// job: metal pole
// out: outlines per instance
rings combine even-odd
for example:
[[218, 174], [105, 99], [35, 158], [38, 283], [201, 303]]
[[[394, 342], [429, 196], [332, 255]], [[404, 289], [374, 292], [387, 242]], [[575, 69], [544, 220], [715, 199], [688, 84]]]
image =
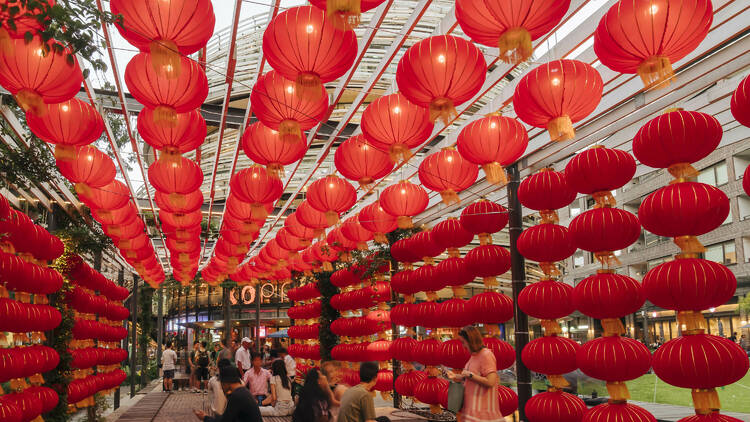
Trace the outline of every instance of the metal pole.
[[[392, 395], [393, 399], [393, 407], [399, 410], [401, 403], [401, 396], [396, 392], [395, 383], [398, 376], [401, 375], [401, 368], [400, 361], [394, 358], [392, 361], [393, 373], [393, 391]], [[399, 328], [394, 322], [391, 322], [392, 336], [392, 341], [394, 341], [400, 337]], [[399, 303], [399, 295], [393, 290], [391, 290], [391, 309]], [[391, 258], [390, 266], [391, 270], [389, 275], [393, 276], [397, 267], [397, 261]]]
[[152, 317], [152, 304], [154, 291], [152, 288], [148, 288], [141, 293], [147, 296], [144, 296], [145, 308], [149, 310], [147, 312], [143, 312], [141, 318], [145, 321], [142, 325], [142, 334], [145, 340], [141, 347], [141, 369], [140, 384], [141, 388], [145, 387], [148, 364], [148, 348], [150, 333], [145, 331], [146, 325], [147, 327], [146, 320], [147, 317], [150, 321]]
[[643, 321], [643, 333], [644, 343], [648, 348], [648, 346], [650, 342], [650, 335], [648, 327], [648, 312], [644, 310], [642, 311]]
[[[118, 409], [120, 406], [120, 386], [118, 385], [114, 392], [113, 402], [113, 406], [114, 410]], [[118, 273], [118, 285], [121, 286], [124, 284], [124, 271], [122, 267]], [[127, 337], [121, 340], [121, 348], [127, 350]], [[127, 319], [122, 323], [124, 323], [127, 329]]]
[[138, 291], [139, 277], [134, 274], [133, 281], [133, 291], [131, 297], [131, 343], [130, 366], [130, 375], [131, 379], [130, 390], [130, 396], [132, 399], [135, 395], [135, 387], [136, 383], [135, 374], [137, 345], [137, 329], [138, 297]]
[[261, 285], [259, 282], [256, 287], [256, 348], [258, 353], [260, 353], [262, 348], [261, 349], [260, 336], [260, 320], [261, 298], [262, 300], [261, 293]]
[[231, 336], [231, 304], [229, 295], [231, 290], [225, 286], [222, 292], [222, 309], [224, 324], [224, 334], [223, 338], [225, 346], [228, 347], [230, 346]]
[[161, 361], [162, 349], [162, 345], [164, 338], [164, 329], [163, 314], [164, 310], [163, 308], [164, 290], [161, 284], [158, 290], [158, 303], [157, 326], [157, 348], [156, 361], [158, 365]]
[[521, 358], [522, 350], [529, 341], [528, 324], [528, 316], [518, 307], [518, 296], [526, 284], [525, 263], [523, 256], [517, 251], [517, 241], [523, 229], [522, 220], [522, 207], [518, 198], [517, 193], [520, 182], [520, 177], [517, 165], [513, 165], [507, 169], [510, 177], [510, 181], [507, 186], [508, 198], [510, 244], [512, 281], [512, 292], [514, 304], [515, 339], [517, 388], [519, 400], [519, 421], [527, 421], [525, 413], [525, 405], [532, 395], [530, 370], [524, 364]]

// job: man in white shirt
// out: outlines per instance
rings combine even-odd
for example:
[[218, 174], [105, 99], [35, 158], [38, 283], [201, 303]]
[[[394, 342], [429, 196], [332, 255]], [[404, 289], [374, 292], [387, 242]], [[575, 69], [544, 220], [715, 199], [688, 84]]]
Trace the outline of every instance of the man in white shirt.
[[244, 337], [241, 342], [241, 347], [236, 351], [235, 358], [239, 372], [241, 377], [244, 376], [244, 372], [250, 369], [252, 365], [251, 355], [250, 350], [252, 346], [252, 341], [248, 337]]
[[279, 353], [280, 357], [284, 360], [286, 368], [287, 374], [293, 382], [296, 375], [296, 363], [294, 359], [288, 353], [286, 348], [280, 348]]
[[177, 358], [176, 352], [172, 348], [172, 344], [170, 340], [166, 344], [166, 350], [163, 351], [161, 358], [162, 367], [163, 371], [164, 385], [163, 387], [165, 391], [171, 392], [173, 387], [173, 382], [176, 366], [175, 366]]
[[[224, 413], [226, 407], [227, 399], [221, 386], [218, 374], [216, 374], [210, 378], [208, 382], [208, 388], [210, 407], [215, 417], [220, 416]], [[223, 367], [232, 365], [228, 359], [220, 359], [217, 364], [219, 370]]]

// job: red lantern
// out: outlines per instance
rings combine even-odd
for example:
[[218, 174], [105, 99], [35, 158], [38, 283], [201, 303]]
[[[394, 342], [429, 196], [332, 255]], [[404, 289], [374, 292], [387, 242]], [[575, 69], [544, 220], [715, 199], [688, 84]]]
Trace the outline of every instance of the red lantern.
[[567, 178], [563, 172], [558, 172], [545, 168], [523, 180], [519, 186], [518, 193], [518, 198], [522, 205], [528, 208], [538, 211], [542, 211], [543, 222], [557, 222], [556, 214], [552, 211], [569, 205], [576, 197], [576, 192], [571, 188], [567, 182]]
[[581, 347], [574, 341], [565, 337], [554, 336], [540, 337], [529, 342], [524, 348], [522, 352], [522, 359], [525, 365], [531, 370], [538, 373], [549, 375], [561, 375], [574, 371], [578, 368], [576, 356]]
[[264, 165], [274, 177], [279, 178], [283, 175], [285, 165], [289, 165], [301, 159], [307, 150], [307, 146], [306, 142], [283, 142], [278, 131], [271, 129], [259, 122], [256, 122], [246, 128], [242, 138], [242, 144], [243, 150], [248, 157], [257, 164]]
[[401, 93], [413, 103], [430, 110], [430, 118], [433, 122], [439, 117], [446, 126], [457, 116], [455, 107], [469, 100], [479, 92], [485, 80], [487, 66], [482, 52], [469, 41], [450, 35], [438, 35], [419, 41], [408, 49], [399, 62], [396, 75], [396, 82]]
[[642, 286], [645, 298], [657, 306], [678, 311], [700, 311], [722, 305], [731, 299], [736, 291], [737, 283], [736, 277], [730, 269], [725, 266], [715, 262], [697, 258], [681, 258], [665, 263], [653, 268], [644, 276]]
[[[394, 274], [391, 279], [391, 287], [395, 292], [406, 295], [412, 295], [419, 292], [420, 288], [414, 271], [410, 270], [403, 270], [405, 271], [400, 271]], [[413, 324], [400, 324], [407, 326]]]
[[303, 6], [288, 9], [278, 14], [268, 25], [263, 36], [263, 52], [270, 65], [285, 78], [296, 82], [296, 95], [314, 97], [322, 95], [321, 84], [337, 79], [350, 69], [357, 55], [357, 40], [353, 31], [339, 31], [335, 29], [332, 22], [325, 19], [325, 13], [319, 9], [311, 6]]
[[743, 378], [747, 372], [750, 364], [745, 351], [738, 345], [729, 339], [707, 334], [693, 334], [675, 338], [665, 343], [654, 353], [652, 362], [654, 373], [662, 380], [668, 384], [683, 388], [702, 389], [710, 389], [731, 384]]
[[441, 396], [446, 395], [450, 383], [446, 379], [435, 377], [429, 377], [416, 385], [414, 389], [414, 395], [417, 400], [424, 403], [429, 404], [432, 413], [440, 413]]
[[385, 212], [380, 205], [379, 201], [378, 201], [366, 206], [360, 211], [358, 219], [359, 222], [364, 229], [372, 232], [374, 240], [379, 243], [387, 243], [386, 233], [390, 233], [397, 228], [397, 224], [396, 217]]
[[153, 121], [158, 125], [174, 127], [178, 124], [178, 113], [186, 113], [200, 107], [208, 95], [208, 83], [205, 73], [198, 63], [180, 55], [178, 67], [182, 69], [174, 79], [160, 77], [153, 67], [160, 66], [159, 57], [146, 53], [140, 53], [133, 57], [128, 64], [125, 71], [124, 80], [134, 98], [148, 108], [153, 109]]
[[532, 126], [548, 129], [551, 141], [563, 141], [573, 139], [575, 135], [573, 124], [583, 119], [595, 110], [602, 96], [603, 84], [601, 77], [596, 69], [586, 63], [575, 60], [556, 60], [542, 65], [532, 70], [523, 77], [516, 87], [513, 99], [514, 109], [521, 120]]
[[402, 181], [398, 183], [387, 187], [381, 192], [379, 200], [380, 205], [385, 212], [397, 218], [398, 227], [404, 229], [413, 227], [412, 221], [411, 217], [416, 216], [426, 209], [429, 199], [425, 190], [420, 186], [407, 181]]
[[516, 393], [510, 388], [499, 384], [498, 389], [498, 397], [500, 409], [501, 414], [505, 417], [513, 414], [518, 408], [518, 397]]
[[412, 238], [405, 238], [396, 241], [391, 245], [390, 249], [391, 255], [396, 261], [404, 263], [413, 263], [420, 260], [421, 256], [419, 256], [418, 252], [412, 248]]
[[569, 7], [570, 0], [551, 2], [537, 0], [486, 2], [471, 0], [458, 0], [456, 4], [456, 18], [465, 34], [476, 42], [487, 46], [500, 48], [500, 59], [507, 63], [520, 63], [528, 59], [533, 52], [532, 41], [539, 38], [554, 28], [563, 18]]
[[23, 411], [16, 403], [13, 396], [7, 397], [3, 395], [0, 399], [0, 419], [7, 422], [22, 422], [23, 418]]
[[42, 140], [56, 145], [55, 150], [55, 157], [61, 160], [67, 159], [71, 160], [75, 159], [76, 147], [90, 144], [99, 138], [103, 131], [104, 127], [103, 119], [92, 106], [76, 98], [48, 106], [46, 115], [38, 116], [32, 112], [26, 112], [27, 122], [30, 130]]
[[388, 361], [392, 359], [392, 355], [390, 351], [391, 343], [389, 340], [378, 340], [368, 344], [366, 348], [366, 359], [370, 361]]
[[316, 95], [306, 96], [295, 93], [295, 83], [285, 78], [275, 70], [260, 76], [253, 87], [250, 99], [253, 108], [253, 112], [264, 125], [279, 132], [281, 139], [287, 142], [303, 142], [302, 132], [312, 128], [319, 122], [324, 119], [328, 110], [328, 97], [322, 84], [317, 88], [321, 91]]
[[734, 92], [732, 97], [730, 106], [733, 117], [741, 124], [750, 128], [750, 76], [743, 78], [738, 87]]
[[215, 18], [211, 1], [207, 0], [186, 0], [165, 2], [157, 0], [134, 2], [123, 0], [114, 0], [109, 4], [113, 14], [122, 16], [122, 22], [116, 25], [121, 35], [130, 43], [144, 52], [149, 52], [154, 56], [153, 70], [166, 78], [178, 78], [181, 72], [181, 56], [187, 56], [205, 47], [214, 30]]
[[113, 180], [108, 184], [100, 188], [91, 188], [79, 194], [79, 199], [92, 209], [106, 209], [108, 210], [120, 208], [126, 205], [130, 199], [130, 192], [127, 186], [117, 180]]
[[616, 335], [602, 337], [586, 342], [577, 353], [577, 364], [583, 373], [594, 378], [616, 383], [635, 379], [648, 372], [651, 366], [651, 354], [645, 345], [636, 340]]
[[361, 187], [365, 188], [370, 185], [376, 180], [386, 176], [393, 169], [394, 165], [390, 160], [388, 155], [380, 150], [369, 145], [364, 136], [358, 135], [349, 138], [343, 142], [336, 150], [334, 160], [335, 165], [338, 171], [345, 177], [350, 180], [358, 182]]
[[155, 111], [145, 107], [138, 115], [137, 124], [138, 131], [145, 142], [163, 154], [170, 156], [178, 155], [198, 148], [205, 141], [207, 130], [205, 121], [198, 110], [193, 110], [175, 115], [176, 119], [173, 125], [163, 125], [155, 123]]
[[374, 390], [383, 392], [387, 392], [393, 390], [393, 372], [390, 370], [380, 370], [377, 375], [376, 384]]
[[488, 291], [472, 296], [468, 303], [468, 310], [472, 315], [473, 322], [491, 325], [503, 323], [513, 318], [513, 300], [504, 294], [492, 291]]
[[554, 262], [558, 261], [562, 261], [573, 255], [576, 249], [572, 237], [564, 226], [546, 223], [533, 226], [526, 229], [522, 232], [517, 241], [517, 248], [520, 254], [527, 259], [538, 262], [543, 271], [548, 275], [556, 272], [554, 269]]
[[478, 234], [481, 245], [491, 243], [491, 234], [500, 231], [508, 224], [509, 218], [507, 209], [500, 205], [485, 199], [482, 199], [470, 205], [463, 210], [460, 217], [460, 221], [463, 228], [474, 234]]
[[[413, 280], [420, 291], [427, 292], [429, 300], [436, 300], [435, 292], [440, 290], [447, 286], [447, 281], [439, 278], [435, 266], [427, 264], [415, 269], [413, 275]], [[431, 309], [432, 305], [423, 305], [430, 302], [425, 302], [419, 306], [423, 306], [420, 310], [421, 325], [440, 326], [433, 314], [436, 310]]]
[[482, 245], [473, 249], [466, 254], [465, 259], [467, 265], [470, 271], [478, 277], [482, 277], [486, 286], [493, 286], [496, 282], [496, 276], [503, 274], [509, 270], [511, 265], [510, 258], [510, 252], [506, 249], [497, 245]]
[[560, 318], [570, 314], [575, 310], [572, 299], [573, 287], [562, 282], [542, 279], [538, 282], [525, 287], [518, 297], [518, 305], [525, 313], [536, 318], [552, 320]]
[[473, 233], [466, 230], [458, 219], [451, 217], [435, 225], [431, 231], [432, 235], [432, 240], [439, 248], [448, 250], [449, 256], [456, 257], [460, 255], [458, 248], [468, 245], [473, 240]]
[[618, 73], [638, 74], [647, 88], [667, 86], [674, 77], [672, 64], [683, 58], [696, 48], [706, 36], [711, 26], [713, 15], [711, 0], [633, 0], [614, 4], [602, 18], [594, 34], [594, 50], [601, 63]]
[[183, 195], [178, 201], [167, 193], [156, 191], [153, 198], [161, 210], [173, 213], [181, 213], [185, 214], [193, 212], [200, 208], [204, 201], [203, 194], [200, 190], [195, 190]]
[[371, 240], [373, 236], [371, 232], [363, 228], [359, 222], [359, 214], [358, 214], [345, 220], [341, 225], [341, 234], [350, 241], [357, 243], [358, 250], [367, 250], [367, 241]]
[[325, 214], [311, 207], [308, 201], [306, 200], [301, 202], [297, 209], [296, 214], [298, 222], [304, 226], [315, 230], [317, 234], [313, 237], [319, 236], [326, 227], [329, 227]]
[[270, 177], [266, 171], [261, 166], [250, 166], [252, 167], [241, 170], [233, 175], [230, 185], [231, 192], [237, 195], [238, 199], [250, 204], [257, 211], [256, 216], [261, 219], [267, 218], [267, 211], [264, 205], [273, 203], [280, 198], [283, 192], [283, 187], [282, 182], [278, 179]]
[[308, 245], [305, 245], [301, 239], [291, 234], [287, 228], [281, 228], [277, 233], [275, 238], [281, 248], [285, 249], [291, 252], [295, 252], [303, 249]]
[[71, 182], [75, 184], [76, 191], [85, 195], [90, 187], [99, 188], [111, 183], [114, 179], [116, 172], [114, 164], [108, 156], [92, 146], [87, 145], [79, 148], [77, 152], [77, 158], [73, 160], [57, 161], [58, 168], [63, 176]]
[[[319, 229], [310, 227], [299, 221], [297, 213], [305, 202], [304, 200], [297, 209], [297, 211], [289, 215], [285, 221], [285, 228], [287, 228], [291, 234], [303, 240], [303, 244], [308, 243], [309, 245], [310, 240], [320, 235]], [[304, 206], [309, 208], [309, 204]]]
[[459, 298], [453, 298], [443, 302], [438, 306], [437, 311], [434, 317], [438, 326], [443, 327], [460, 328], [471, 324], [474, 322], [473, 317], [473, 308], [466, 300]]
[[[606, 403], [595, 406], [587, 411], [583, 418], [582, 422], [628, 421], [635, 422], [656, 422], [655, 417], [646, 410], [638, 406], [628, 403], [612, 402], [614, 403]], [[680, 419], [680, 421], [685, 421], [685, 419]]]
[[368, 142], [377, 148], [388, 153], [394, 163], [401, 158], [404, 162], [412, 156], [411, 149], [422, 145], [432, 133], [434, 125], [430, 120], [428, 111], [423, 108], [412, 103], [400, 93], [396, 93], [381, 97], [371, 102], [362, 114], [361, 123], [362, 132]]
[[508, 343], [495, 337], [485, 337], [483, 340], [483, 344], [492, 352], [495, 357], [498, 370], [506, 369], [512, 366], [515, 362], [516, 356], [515, 349]]
[[410, 246], [418, 256], [420, 256], [425, 263], [432, 264], [433, 262], [432, 258], [436, 257], [442, 253], [444, 249], [435, 241], [431, 230], [424, 230], [413, 235], [411, 238]]
[[577, 284], [573, 290], [572, 299], [576, 309], [582, 313], [593, 318], [599, 319], [618, 318], [636, 312], [645, 302], [644, 294], [638, 281], [630, 277], [605, 270], [601, 270], [596, 274], [586, 278]]
[[172, 197], [177, 201], [183, 195], [198, 190], [203, 181], [203, 173], [200, 167], [193, 161], [184, 157], [179, 157], [178, 161], [174, 162], [169, 162], [162, 160], [157, 161], [149, 166], [148, 171], [148, 178], [151, 185], [158, 191], [169, 194], [179, 194]]
[[722, 126], [715, 117], [701, 112], [685, 111], [678, 109], [661, 115], [651, 120], [639, 129], [633, 140], [633, 153], [638, 160], [648, 166], [656, 168], [668, 168], [673, 177], [692, 177], [697, 175], [697, 171], [688, 165], [706, 157], [718, 147], [722, 137]]
[[482, 166], [488, 181], [493, 184], [507, 184], [507, 177], [503, 168], [519, 159], [525, 151], [528, 144], [528, 135], [525, 128], [517, 120], [493, 114], [470, 123], [462, 129], [458, 136], [457, 143], [458, 150], [465, 159], [474, 164]]
[[698, 414], [686, 417], [679, 420], [678, 422], [742, 422], [741, 420], [733, 417], [721, 414], [717, 411], [712, 411], [711, 413], [705, 414]]
[[391, 346], [391, 351], [393, 358], [403, 361], [412, 361], [413, 359], [415, 350], [418, 343], [417, 341], [410, 337], [401, 337], [392, 341]]
[[527, 417], [530, 422], [580, 422], [588, 408], [585, 403], [581, 399], [574, 395], [560, 391], [550, 391], [537, 394], [531, 397], [525, 406], [525, 412]]
[[[0, 48], [4, 54], [13, 54], [13, 49], [10, 39], [21, 38], [28, 32], [35, 34], [39, 31], [43, 31], [48, 22], [49, 18], [47, 17], [42, 18], [41, 15], [47, 11], [47, 7], [51, 7], [55, 5], [55, 0], [48, 1], [49, 6], [44, 3], [29, 7], [28, 3], [23, 3], [17, 0], [3, 0], [3, 9], [0, 13], [0, 22], [5, 23], [0, 29]], [[9, 19], [13, 20], [14, 28], [7, 23]], [[14, 12], [10, 8], [15, 8]]]
[[[58, 53], [54, 50], [46, 51], [46, 46], [41, 40], [39, 36], [34, 36], [28, 43], [23, 38], [9, 40], [12, 45], [13, 54], [0, 54], [0, 85], [6, 89], [13, 95], [20, 107], [42, 117], [47, 112], [45, 104], [55, 104], [70, 100], [79, 92], [83, 80], [82, 73], [74, 54], [67, 47]], [[73, 63], [67, 63], [72, 57]]]
[[439, 351], [441, 346], [441, 342], [432, 338], [428, 338], [417, 343], [413, 353], [413, 358], [417, 361], [427, 366], [437, 366], [441, 364], [441, 361]]
[[429, 189], [440, 193], [443, 203], [448, 205], [461, 203], [458, 193], [470, 187], [476, 180], [478, 173], [478, 169], [476, 165], [463, 158], [454, 148], [443, 148], [439, 152], [431, 154], [424, 158], [420, 164], [418, 173], [420, 182]]
[[333, 21], [335, 27], [342, 30], [348, 30], [359, 25], [360, 21], [360, 14], [372, 9], [383, 3], [384, 0], [347, 0], [343, 1], [323, 0], [313, 0], [309, 3], [319, 8], [326, 11], [327, 17]]
[[592, 209], [577, 216], [570, 222], [568, 229], [572, 242], [576, 247], [590, 252], [615, 251], [625, 248], [638, 240], [641, 233], [641, 228], [637, 217], [629, 212], [615, 208], [604, 207]]
[[395, 389], [397, 393], [408, 398], [414, 396], [414, 391], [417, 386], [421, 384], [427, 379], [427, 375], [424, 371], [412, 370], [398, 376], [395, 381]]
[[[599, 203], [602, 196], [611, 196], [610, 191], [622, 187], [632, 179], [636, 170], [636, 163], [632, 156], [626, 151], [607, 148], [598, 145], [576, 154], [565, 167], [565, 175], [570, 188], [582, 194], [594, 195]], [[609, 203], [613, 206], [614, 199]]]
[[440, 355], [441, 363], [446, 366], [458, 370], [462, 370], [470, 358], [471, 354], [468, 349], [464, 346], [462, 341], [458, 339], [452, 339], [454, 340], [449, 340], [442, 343], [438, 352]]
[[340, 214], [346, 211], [353, 206], [356, 201], [356, 192], [353, 186], [345, 180], [333, 175], [331, 175], [317, 180], [310, 185], [307, 192], [307, 200], [312, 208], [324, 213], [329, 226], [335, 224], [338, 220]]

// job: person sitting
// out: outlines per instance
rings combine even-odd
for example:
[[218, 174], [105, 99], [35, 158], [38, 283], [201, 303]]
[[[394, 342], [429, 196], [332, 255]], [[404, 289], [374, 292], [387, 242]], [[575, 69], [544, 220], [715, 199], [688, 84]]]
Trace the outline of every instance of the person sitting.
[[271, 369], [272, 377], [270, 387], [271, 393], [269, 397], [263, 402], [260, 411], [262, 416], [286, 416], [291, 415], [294, 410], [294, 404], [291, 393], [291, 382], [286, 372], [285, 363], [281, 360], [277, 360], [273, 362]]
[[262, 358], [260, 354], [254, 353], [251, 356], [251, 362], [252, 366], [245, 371], [244, 376], [242, 380], [244, 385], [246, 385], [255, 399], [260, 404], [264, 402], [268, 396], [268, 384], [271, 379], [271, 373], [266, 369], [262, 368]]
[[333, 421], [333, 417], [330, 411], [331, 404], [327, 378], [318, 370], [314, 368], [309, 370], [305, 378], [303, 386], [300, 393], [297, 406], [292, 416], [292, 422], [328, 422]]
[[341, 400], [341, 405], [338, 416], [338, 422], [374, 422], [376, 418], [374, 406], [374, 401], [371, 393], [377, 381], [378, 367], [377, 363], [373, 362], [365, 362], [361, 364], [359, 371], [360, 379], [360, 384], [348, 389], [344, 394]]
[[[220, 383], [218, 373], [209, 379], [208, 382], [209, 404], [211, 410], [215, 416], [219, 416], [223, 414], [226, 406], [227, 400]], [[220, 359], [217, 364], [219, 372], [224, 366], [232, 366], [230, 359]]]
[[224, 413], [220, 416], [208, 416], [202, 410], [194, 409], [194, 414], [201, 420], [205, 422], [262, 422], [262, 418], [260, 414], [258, 405], [249, 392], [243, 385], [239, 377], [239, 372], [237, 368], [230, 366], [225, 366], [220, 369], [219, 381], [220, 381], [222, 390], [227, 397], [227, 403]]

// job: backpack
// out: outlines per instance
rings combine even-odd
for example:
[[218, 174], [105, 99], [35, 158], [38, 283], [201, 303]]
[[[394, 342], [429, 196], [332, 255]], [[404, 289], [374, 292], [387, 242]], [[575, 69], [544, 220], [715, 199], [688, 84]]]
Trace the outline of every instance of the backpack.
[[209, 364], [209, 358], [206, 350], [199, 350], [198, 355], [197, 362], [199, 366], [203, 367], [207, 367]]

